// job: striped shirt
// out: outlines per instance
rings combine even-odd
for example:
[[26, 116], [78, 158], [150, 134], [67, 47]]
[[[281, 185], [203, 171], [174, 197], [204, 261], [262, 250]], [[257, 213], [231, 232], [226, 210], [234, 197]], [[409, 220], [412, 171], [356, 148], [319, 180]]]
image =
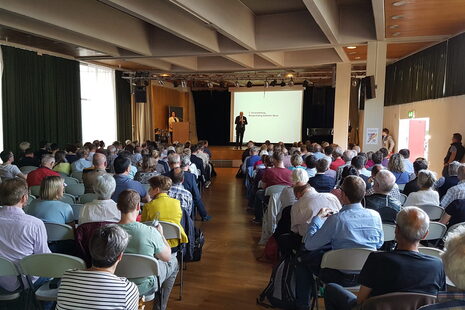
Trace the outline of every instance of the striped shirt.
[[442, 199], [441, 203], [441, 207], [445, 208], [452, 202], [457, 199], [464, 199], [465, 197], [465, 181], [459, 181], [458, 185], [452, 186], [454, 187], [449, 188], [446, 194]]
[[186, 190], [182, 184], [173, 184], [168, 193], [168, 195], [172, 198], [179, 200], [182, 208], [186, 209], [187, 213], [191, 216], [193, 205], [193, 201], [192, 194], [187, 190]]
[[71, 309], [75, 310], [80, 309], [119, 310], [133, 309], [138, 310], [138, 305], [139, 293], [136, 285], [125, 278], [120, 278], [113, 274], [106, 272], [82, 270], [69, 270], [64, 273], [58, 292], [56, 310], [62, 310]]

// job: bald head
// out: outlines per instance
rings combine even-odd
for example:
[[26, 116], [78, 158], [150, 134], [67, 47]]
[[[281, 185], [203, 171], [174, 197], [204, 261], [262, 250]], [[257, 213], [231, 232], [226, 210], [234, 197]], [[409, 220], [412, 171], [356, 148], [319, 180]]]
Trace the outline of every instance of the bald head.
[[411, 243], [417, 243], [421, 240], [425, 238], [428, 232], [429, 224], [429, 217], [424, 211], [417, 207], [405, 207], [397, 214], [396, 221], [397, 225], [396, 232], [396, 240]]
[[374, 179], [375, 181], [374, 190], [376, 193], [387, 194], [391, 191], [394, 186], [396, 179], [392, 172], [388, 170], [380, 170], [376, 175]]
[[106, 160], [106, 156], [103, 154], [99, 153], [95, 153], [93, 157], [93, 164], [95, 168], [100, 169], [105, 169], [107, 164]]

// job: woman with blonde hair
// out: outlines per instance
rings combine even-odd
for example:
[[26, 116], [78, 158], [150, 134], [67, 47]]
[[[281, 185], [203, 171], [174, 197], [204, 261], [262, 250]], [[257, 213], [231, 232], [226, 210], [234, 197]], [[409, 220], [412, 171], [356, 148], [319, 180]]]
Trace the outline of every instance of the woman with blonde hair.
[[63, 224], [74, 225], [74, 215], [72, 207], [68, 204], [59, 200], [63, 197], [64, 191], [64, 179], [60, 176], [48, 176], [42, 180], [40, 187], [40, 199], [33, 200], [28, 208], [27, 213], [40, 219], [45, 222]]
[[149, 156], [144, 156], [142, 160], [142, 170], [136, 173], [135, 178], [133, 178], [143, 184], [148, 184], [148, 180], [153, 177], [159, 175], [160, 173], [156, 171], [157, 163], [157, 162], [153, 157]]

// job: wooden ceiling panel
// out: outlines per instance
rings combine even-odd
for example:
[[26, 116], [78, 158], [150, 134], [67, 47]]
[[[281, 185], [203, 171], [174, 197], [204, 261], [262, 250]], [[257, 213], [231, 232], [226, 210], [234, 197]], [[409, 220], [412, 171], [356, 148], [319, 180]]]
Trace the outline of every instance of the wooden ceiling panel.
[[365, 45], [356, 45], [358, 46], [353, 45], [357, 48], [353, 49], [349, 49], [347, 46], [343, 48], [348, 57], [350, 61], [362, 61], [367, 59], [367, 46]]
[[387, 49], [387, 58], [390, 59], [396, 59], [401, 58], [420, 50], [425, 48], [435, 43], [433, 42], [417, 42], [415, 43], [396, 43], [388, 44]]
[[[423, 36], [452, 35], [465, 30], [465, 0], [405, 0], [401, 1], [397, 0], [384, 0], [386, 21], [385, 26], [386, 38]], [[394, 4], [403, 4], [397, 6]]]

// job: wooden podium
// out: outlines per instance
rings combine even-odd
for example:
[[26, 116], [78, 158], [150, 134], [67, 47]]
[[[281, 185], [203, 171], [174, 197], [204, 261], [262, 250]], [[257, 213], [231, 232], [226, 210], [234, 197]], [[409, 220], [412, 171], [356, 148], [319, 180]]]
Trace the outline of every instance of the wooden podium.
[[189, 122], [174, 122], [176, 123], [172, 123], [172, 130], [173, 128], [172, 137], [172, 141], [177, 141], [181, 143], [184, 143], [189, 140]]

